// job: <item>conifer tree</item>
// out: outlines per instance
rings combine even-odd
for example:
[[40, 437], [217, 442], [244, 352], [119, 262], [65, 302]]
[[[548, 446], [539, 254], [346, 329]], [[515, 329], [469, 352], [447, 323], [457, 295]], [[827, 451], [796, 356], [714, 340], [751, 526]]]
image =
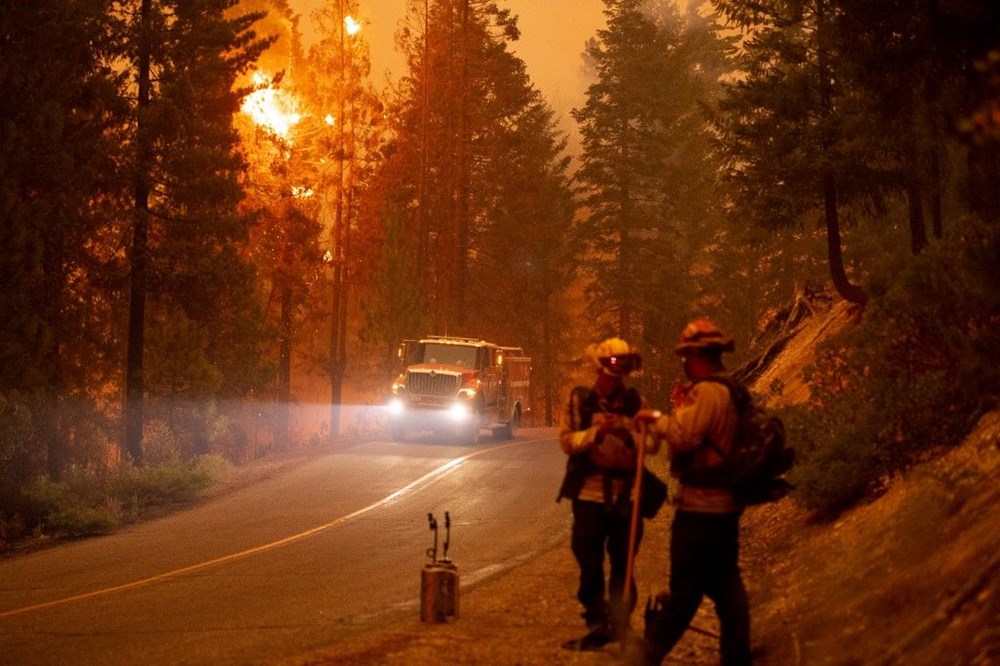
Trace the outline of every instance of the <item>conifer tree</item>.
[[672, 357], [673, 335], [693, 307], [701, 307], [698, 286], [712, 260], [705, 250], [715, 243], [712, 227], [718, 223], [718, 197], [713, 188], [715, 170], [704, 109], [711, 106], [718, 89], [718, 78], [726, 66], [726, 44], [698, 14], [698, 3], [694, 3], [686, 21], [672, 2], [647, 3], [634, 0], [609, 0], [606, 5], [607, 26], [590, 45], [587, 53], [597, 78], [587, 91], [587, 103], [573, 113], [582, 130], [584, 152], [577, 178], [583, 185], [586, 218], [579, 231], [587, 250], [590, 281], [588, 312], [596, 315], [597, 336], [613, 332], [641, 344], [648, 362], [644, 390], [655, 396], [668, 390], [661, 384], [676, 365]]
[[114, 176], [121, 155], [119, 150], [124, 109], [117, 94], [120, 76], [106, 64], [111, 60], [115, 22], [105, 12], [105, 2], [56, 2], [44, 3], [4, 3], [0, 8], [0, 177], [0, 405], [0, 473], [0, 492], [10, 483], [23, 483], [43, 472], [56, 481], [73, 456], [68, 432], [99, 429], [98, 387], [108, 385], [117, 371], [113, 345], [117, 337], [111, 324], [115, 270], [113, 244], [119, 236], [108, 221], [119, 217], [122, 201]]
[[[248, 219], [237, 211], [243, 194], [240, 178], [244, 165], [233, 120], [244, 94], [234, 86], [237, 76], [247, 70], [268, 43], [255, 35], [251, 28], [261, 14], [229, 15], [237, 0], [142, 0], [121, 9], [131, 19], [129, 47], [137, 83], [133, 141], [135, 202], [130, 261], [130, 308], [125, 410], [125, 450], [136, 463], [141, 463], [145, 388], [164, 394], [203, 400], [218, 392], [238, 395], [258, 380], [254, 359], [258, 345], [252, 286], [253, 272], [237, 248], [246, 239]], [[180, 322], [173, 343], [188, 350], [187, 381], [177, 382], [178, 371], [172, 369], [169, 382], [157, 372], [179, 358], [176, 354], [161, 358], [164, 366], [145, 368], [147, 326], [169, 326]], [[205, 424], [197, 407], [191, 413], [191, 437], [196, 451], [205, 449]]]
[[296, 88], [301, 94], [306, 115], [319, 129], [303, 133], [301, 149], [296, 152], [308, 162], [302, 172], [316, 187], [318, 212], [329, 234], [320, 242], [326, 249], [324, 256], [331, 275], [330, 289], [322, 296], [331, 319], [326, 351], [314, 350], [314, 358], [323, 358], [322, 372], [329, 377], [331, 390], [330, 436], [335, 439], [340, 433], [340, 409], [345, 382], [349, 372], [349, 340], [357, 332], [358, 288], [366, 258], [359, 203], [370, 176], [370, 166], [382, 129], [382, 104], [368, 82], [370, 71], [369, 49], [364, 27], [358, 20], [358, 3], [352, 0], [338, 0], [316, 13], [319, 39], [310, 48], [296, 78]]
[[[867, 122], [853, 128], [888, 165], [887, 190], [905, 198], [912, 253], [917, 254], [928, 244], [928, 237], [941, 238], [949, 190], [955, 189], [954, 182], [990, 180], [990, 171], [996, 184], [997, 169], [980, 162], [956, 134], [962, 120], [971, 113], [977, 94], [976, 62], [985, 62], [1000, 41], [1000, 7], [995, 3], [969, 2], [931, 3], [914, 0], [874, 3], [859, 0], [838, 0], [836, 39], [847, 45], [842, 54], [843, 70], [863, 93]], [[968, 208], [977, 207], [967, 197], [958, 198]], [[973, 197], [980, 187], [961, 188]]]
[[833, 38], [837, 11], [834, 0], [813, 0], [809, 2], [718, 0], [713, 2], [729, 21], [747, 30], [738, 64], [745, 77], [729, 86], [722, 108], [720, 145], [728, 158], [728, 178], [737, 212], [771, 228], [798, 228], [812, 216], [822, 218], [827, 238], [827, 261], [832, 282], [842, 298], [861, 304], [868, 298], [863, 288], [851, 282], [843, 261], [841, 233], [842, 209], [846, 202], [865, 203], [878, 195], [869, 188], [881, 181], [868, 175], [874, 163], [865, 161], [845, 129], [858, 112], [856, 94], [839, 69], [840, 44]]
[[373, 288], [386, 299], [374, 299], [367, 316], [366, 339], [391, 353], [400, 339], [437, 332], [488, 337], [504, 344], [538, 344], [535, 367], [557, 367], [561, 297], [569, 273], [563, 241], [574, 212], [561, 139], [556, 135], [552, 114], [530, 82], [523, 62], [513, 54], [509, 45], [519, 37], [516, 17], [494, 3], [468, 0], [414, 0], [399, 42], [409, 65], [389, 114], [394, 132], [370, 192], [378, 198], [365, 208], [379, 211], [381, 244]]

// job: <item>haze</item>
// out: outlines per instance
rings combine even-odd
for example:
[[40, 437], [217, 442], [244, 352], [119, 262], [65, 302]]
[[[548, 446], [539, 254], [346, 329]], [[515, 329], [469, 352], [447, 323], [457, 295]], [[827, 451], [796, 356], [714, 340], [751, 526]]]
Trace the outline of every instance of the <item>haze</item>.
[[[582, 103], [588, 83], [581, 73], [581, 58], [586, 40], [596, 36], [596, 31], [605, 26], [602, 0], [507, 0], [499, 4], [517, 15], [522, 38], [513, 45], [513, 50], [526, 64], [530, 77], [560, 118], [565, 129], [572, 130], [569, 111]], [[394, 34], [405, 14], [406, 0], [361, 0], [361, 10], [366, 36], [372, 49], [373, 79], [376, 83], [383, 81], [386, 75], [395, 80], [403, 71], [403, 62], [395, 48]], [[295, 0], [290, 5], [302, 16], [301, 25], [308, 44], [311, 34], [310, 15], [324, 4], [322, 0]]]

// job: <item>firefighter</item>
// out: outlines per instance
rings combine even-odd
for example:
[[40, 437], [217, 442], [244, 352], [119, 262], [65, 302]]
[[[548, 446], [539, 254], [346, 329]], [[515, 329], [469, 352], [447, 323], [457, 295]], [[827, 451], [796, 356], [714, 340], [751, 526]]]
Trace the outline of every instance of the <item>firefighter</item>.
[[[669, 594], [655, 612], [648, 613], [640, 657], [634, 660], [647, 664], [660, 664], [689, 626], [704, 596], [713, 600], [720, 623], [720, 650], [723, 665], [749, 664], [751, 659], [749, 603], [738, 565], [739, 522], [742, 511], [728, 488], [685, 484], [685, 479], [693, 483], [698, 473], [723, 463], [720, 453], [728, 453], [736, 435], [738, 414], [725, 384], [697, 380], [726, 373], [721, 354], [733, 351], [735, 343], [708, 319], [696, 319], [685, 327], [675, 351], [682, 359], [685, 376], [694, 383], [685, 391], [675, 391], [673, 412], [664, 416], [647, 409], [640, 410], [634, 422], [648, 424], [652, 435], [667, 442], [672, 475], [679, 477], [680, 485], [671, 529]], [[701, 445], [709, 438], [720, 450]]]
[[[573, 518], [571, 548], [580, 570], [577, 597], [583, 607], [583, 617], [588, 629], [586, 634], [563, 644], [564, 648], [575, 650], [597, 650], [610, 642], [624, 640], [628, 630], [628, 619], [636, 603], [636, 587], [633, 579], [626, 599], [623, 594], [628, 558], [632, 504], [630, 495], [637, 464], [635, 444], [637, 439], [632, 420], [644, 403], [636, 389], [625, 385], [626, 378], [641, 366], [641, 358], [623, 339], [610, 338], [588, 348], [587, 354], [597, 371], [593, 387], [577, 387], [571, 394], [559, 438], [562, 449], [569, 456], [566, 473], [558, 496], [571, 499]], [[634, 552], [639, 548], [642, 520], [634, 539]], [[610, 576], [605, 582], [605, 551], [610, 561]]]

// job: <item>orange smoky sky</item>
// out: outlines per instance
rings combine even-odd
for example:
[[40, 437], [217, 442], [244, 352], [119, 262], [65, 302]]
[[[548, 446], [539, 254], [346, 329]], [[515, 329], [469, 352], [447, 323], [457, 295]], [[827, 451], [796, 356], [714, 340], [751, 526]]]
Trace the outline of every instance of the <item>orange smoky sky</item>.
[[[510, 47], [525, 62], [529, 76], [559, 117], [561, 126], [570, 131], [573, 127], [568, 111], [583, 104], [585, 91], [589, 82], [582, 72], [582, 55], [586, 41], [596, 36], [597, 31], [605, 26], [602, 0], [500, 0], [499, 5], [509, 9], [517, 15], [521, 38]], [[373, 82], [379, 86], [386, 78], [395, 79], [403, 73], [403, 60], [396, 51], [394, 36], [405, 16], [406, 0], [360, 0], [359, 11], [365, 36], [371, 48]], [[299, 23], [308, 46], [311, 36], [311, 14], [324, 5], [323, 0], [291, 0], [291, 8], [302, 16]]]

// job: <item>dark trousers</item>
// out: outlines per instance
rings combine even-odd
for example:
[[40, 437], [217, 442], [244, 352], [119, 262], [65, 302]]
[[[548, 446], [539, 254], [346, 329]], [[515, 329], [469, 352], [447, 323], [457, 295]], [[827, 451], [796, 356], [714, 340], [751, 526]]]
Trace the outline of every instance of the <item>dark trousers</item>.
[[751, 660], [749, 603], [738, 564], [739, 514], [715, 514], [677, 511], [672, 524], [670, 551], [670, 594], [661, 611], [648, 620], [645, 631], [647, 646], [646, 663], [659, 665], [688, 628], [705, 594], [713, 601], [720, 621], [720, 649], [723, 665], [749, 664]]
[[[571, 547], [580, 569], [579, 586], [577, 596], [584, 609], [583, 616], [588, 626], [614, 623], [616, 629], [627, 623], [636, 602], [636, 585], [633, 577], [628, 600], [623, 602], [624, 577], [626, 573], [631, 514], [631, 503], [626, 495], [611, 507], [595, 502], [574, 500]], [[641, 541], [643, 524], [639, 519], [635, 545], [636, 553]], [[606, 551], [610, 564], [610, 573], [606, 586], [604, 565]]]

